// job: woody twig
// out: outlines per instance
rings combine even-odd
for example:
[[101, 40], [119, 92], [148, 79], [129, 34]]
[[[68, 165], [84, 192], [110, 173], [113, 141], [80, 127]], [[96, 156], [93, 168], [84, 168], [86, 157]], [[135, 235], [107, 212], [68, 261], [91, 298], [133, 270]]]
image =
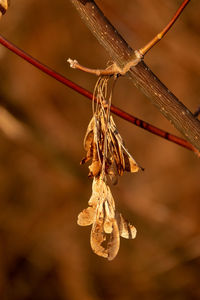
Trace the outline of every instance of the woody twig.
[[132, 61], [128, 62], [123, 68], [121, 68], [115, 63], [105, 69], [94, 69], [88, 68], [79, 64], [77, 60], [73, 60], [69, 58], [68, 61], [70, 65], [71, 68], [78, 69], [88, 73], [94, 74], [98, 76], [103, 75], [117, 75], [115, 74], [125, 75], [130, 69], [131, 68], [135, 66], [142, 60], [149, 50], [151, 50], [167, 33], [179, 17], [188, 3], [191, 1], [189, 0], [185, 0], [174, 15], [170, 21], [164, 28], [164, 29], [160, 32], [149, 42], [143, 47], [138, 50], [135, 50], [134, 53], [135, 56]]
[[[177, 98], [152, 72], [142, 59], [138, 64], [133, 67], [131, 67], [127, 74], [130, 78], [135, 86], [140, 89], [168, 120], [175, 126], [178, 131], [182, 133], [189, 142], [200, 151], [200, 123], [183, 103], [180, 102]], [[132, 49], [104, 15], [102, 12], [93, 0], [70, 0], [75, 6], [88, 27], [98, 40], [105, 48], [109, 53], [112, 59], [122, 71], [131, 61], [137, 60], [136, 54], [137, 52]], [[166, 30], [165, 28], [164, 35], [168, 31], [177, 18], [176, 16]], [[182, 11], [189, 1], [184, 1], [181, 9], [178, 14]]]
[[[54, 70], [45, 65], [25, 52], [9, 41], [4, 38], [0, 35], [0, 44], [2, 45], [17, 55], [37, 68], [46, 74], [50, 76], [61, 83], [70, 88], [89, 99], [93, 101], [93, 97], [92, 93], [80, 86], [63, 76]], [[169, 133], [138, 118], [128, 113], [113, 105], [111, 105], [111, 112], [123, 119], [149, 132], [181, 146], [196, 153], [199, 157], [199, 152], [192, 144], [185, 140], [179, 137]]]
[[73, 60], [69, 58], [68, 60], [67, 60], [70, 65], [71, 68], [78, 69], [85, 72], [99, 76], [110, 75], [110, 76], [115, 75], [125, 75], [130, 69], [131, 68], [135, 66], [140, 62], [143, 57], [143, 55], [141, 55], [139, 51], [136, 50], [135, 53], [135, 58], [131, 61], [126, 64], [123, 68], [121, 68], [115, 63], [112, 64], [108, 67], [104, 69], [94, 69], [88, 68], [80, 64], [79, 64], [77, 60]]

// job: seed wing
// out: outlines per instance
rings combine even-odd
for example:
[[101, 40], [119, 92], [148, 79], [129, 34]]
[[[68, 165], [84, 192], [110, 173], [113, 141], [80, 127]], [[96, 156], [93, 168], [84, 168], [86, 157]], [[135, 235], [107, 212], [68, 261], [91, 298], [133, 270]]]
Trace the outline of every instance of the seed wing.
[[[93, 252], [100, 256], [107, 258], [108, 256], [108, 252], [105, 246], [101, 244], [106, 241], [106, 235], [103, 228], [104, 218], [103, 216], [100, 217], [95, 219], [94, 224], [93, 222], [90, 238], [90, 242]], [[102, 210], [101, 215], [103, 212]]]
[[[120, 164], [123, 169], [123, 171], [132, 172], [137, 172], [140, 168], [136, 162], [130, 154], [126, 148], [123, 140], [121, 136], [117, 130], [116, 126], [112, 117], [111, 115], [110, 119], [111, 121], [110, 126], [110, 130], [112, 135], [112, 139], [113, 141], [115, 136], [115, 146], [116, 144], [118, 145], [114, 147], [116, 148], [114, 149], [118, 149], [120, 160]], [[121, 175], [120, 173], [119, 171], [119, 175]], [[122, 174], [124, 173], [122, 172], [121, 172]]]
[[84, 144], [84, 148], [87, 152], [88, 151], [92, 142], [94, 138], [94, 115], [90, 121], [89, 125], [88, 125], [86, 133], [84, 139], [83, 146]]
[[137, 231], [135, 227], [132, 225], [126, 220], [125, 220], [121, 214], [119, 214], [117, 215], [117, 219], [119, 230], [120, 236], [127, 239], [134, 239], [136, 236]]
[[119, 229], [117, 223], [115, 219], [113, 219], [112, 230], [112, 231], [109, 237], [109, 241], [107, 246], [108, 256], [108, 260], [113, 260], [116, 256], [119, 250], [120, 244], [120, 240]]
[[79, 212], [77, 223], [79, 224], [77, 225], [84, 226], [88, 226], [92, 224], [93, 224], [95, 216], [95, 207], [90, 207], [89, 205], [89, 207], [85, 209], [80, 213]]
[[123, 150], [125, 163], [125, 171], [133, 173], [136, 172], [138, 172], [140, 168], [139, 166], [130, 154], [124, 146]]

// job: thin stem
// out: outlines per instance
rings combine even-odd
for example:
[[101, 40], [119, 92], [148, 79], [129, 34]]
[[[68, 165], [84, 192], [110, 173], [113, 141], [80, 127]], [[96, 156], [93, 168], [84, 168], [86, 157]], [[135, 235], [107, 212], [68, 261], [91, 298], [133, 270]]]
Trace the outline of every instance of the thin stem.
[[138, 51], [136, 49], [135, 53], [135, 57], [130, 61], [123, 67], [121, 68], [115, 63], [104, 69], [92, 69], [79, 64], [77, 60], [73, 60], [69, 58], [67, 61], [70, 65], [70, 67], [76, 69], [92, 74], [99, 76], [110, 75], [110, 76], [119, 74], [124, 75], [133, 67], [137, 65], [142, 59], [143, 58], [142, 54]]
[[[85, 89], [76, 84], [60, 74], [55, 71], [51, 69], [23, 51], [7, 40], [0, 35], [0, 44], [1, 44], [13, 52], [17, 55], [25, 60], [43, 72], [65, 85], [91, 100], [96, 101], [96, 98], [93, 98], [93, 94]], [[185, 140], [169, 133], [162, 130], [144, 121], [139, 119], [124, 111], [113, 105], [111, 105], [111, 112], [125, 120], [156, 135], [190, 150], [194, 152], [199, 155], [198, 151], [195, 147]]]
[[185, 0], [178, 9], [173, 17], [164, 29], [159, 33], [148, 43], [145, 46], [138, 50], [143, 56], [154, 46], [164, 37], [176, 21], [181, 14], [184, 9], [186, 6], [190, 1], [191, 0]]
[[69, 58], [67, 61], [70, 65], [70, 67], [76, 69], [92, 74], [99, 76], [106, 75], [114, 75], [112, 74], [117, 73], [117, 70], [113, 69], [114, 65], [112, 65], [109, 67], [105, 69], [94, 69], [88, 68], [80, 64], [79, 64], [77, 60], [73, 60]]

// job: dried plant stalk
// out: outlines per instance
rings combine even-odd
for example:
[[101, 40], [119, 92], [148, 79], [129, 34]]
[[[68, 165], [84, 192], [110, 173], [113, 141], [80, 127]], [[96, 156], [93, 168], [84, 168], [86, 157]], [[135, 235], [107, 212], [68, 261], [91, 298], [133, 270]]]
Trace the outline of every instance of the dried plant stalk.
[[81, 162], [81, 164], [91, 161], [89, 168], [89, 177], [93, 177], [92, 195], [89, 201], [89, 207], [83, 210], [78, 217], [78, 224], [82, 226], [92, 225], [90, 240], [92, 250], [98, 255], [110, 260], [114, 259], [118, 252], [120, 244], [120, 237], [135, 239], [136, 234], [136, 230], [134, 226], [130, 224], [116, 211], [114, 200], [107, 182], [108, 176], [112, 183], [116, 184], [119, 176], [123, 175], [124, 171], [131, 172], [136, 172], [141, 169], [126, 148], [123, 140], [117, 129], [110, 112], [112, 92], [108, 93], [108, 86], [109, 76], [100, 76], [94, 89], [94, 99], [97, 99], [96, 104], [93, 100], [93, 116], [88, 126], [84, 140], [84, 147], [86, 151], [86, 156]]

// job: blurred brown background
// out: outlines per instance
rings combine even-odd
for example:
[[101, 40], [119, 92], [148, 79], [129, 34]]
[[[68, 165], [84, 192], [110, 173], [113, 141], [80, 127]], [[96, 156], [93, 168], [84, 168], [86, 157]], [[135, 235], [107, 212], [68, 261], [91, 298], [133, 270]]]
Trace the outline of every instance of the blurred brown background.
[[[91, 116], [91, 103], [87, 99], [45, 75], [0, 45], [0, 299], [11, 300], [39, 299], [50, 300], [86, 300], [113, 299], [117, 300], [142, 299], [200, 299], [200, 172], [199, 161], [192, 152], [166, 141], [115, 117], [116, 122], [130, 152], [137, 161], [144, 167], [145, 171], [134, 175], [126, 174], [112, 190], [119, 209], [127, 219], [134, 223], [138, 231], [137, 238], [131, 241], [122, 239], [119, 253], [115, 260], [111, 262], [97, 256], [90, 249], [89, 241], [90, 227], [79, 227], [76, 223], [78, 213], [86, 206], [91, 193], [91, 180], [87, 178], [88, 166], [80, 166], [79, 162], [84, 155], [82, 143], [86, 128]], [[13, 0], [7, 14], [1, 19], [0, 26], [2, 35], [30, 54], [82, 86], [92, 91], [96, 80], [94, 76], [70, 69], [66, 61], [68, 57], [77, 59], [82, 64], [92, 67], [104, 67], [110, 59], [80, 19], [78, 13], [68, 0], [49, 1], [45, 0]], [[194, 112], [200, 104], [200, 1], [192, 1], [167, 37], [148, 54], [145, 60], [152, 70], [189, 109]], [[165, 26], [182, 1], [172, 0], [99, 0], [98, 4], [133, 48], [139, 48]], [[114, 91], [113, 103], [128, 112], [174, 134], [179, 134], [169, 123], [131, 83], [127, 78], [120, 78]]]

